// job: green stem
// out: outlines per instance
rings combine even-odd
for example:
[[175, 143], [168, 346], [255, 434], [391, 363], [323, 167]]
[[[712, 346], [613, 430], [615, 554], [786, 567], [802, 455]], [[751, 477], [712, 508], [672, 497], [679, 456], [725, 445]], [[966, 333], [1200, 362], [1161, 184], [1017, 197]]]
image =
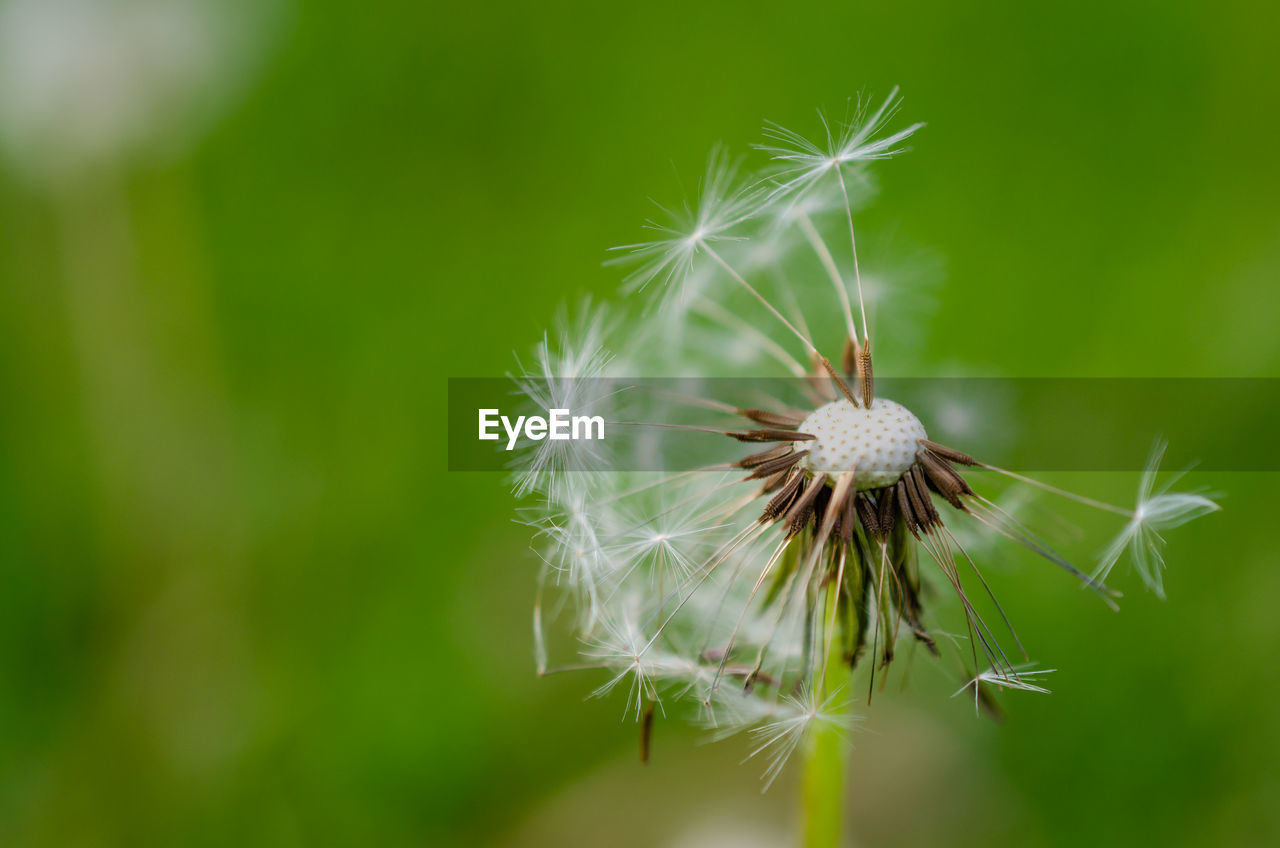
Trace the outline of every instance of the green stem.
[[[844, 779], [844, 741], [840, 722], [815, 722], [804, 747], [802, 795], [803, 847], [808, 848], [838, 848], [841, 844], [843, 817]], [[848, 670], [833, 633], [825, 632], [824, 644], [832, 645], [815, 686], [815, 703], [821, 703], [847, 680]], [[824, 631], [830, 630], [839, 596], [838, 587], [830, 583], [825, 595], [823, 626]], [[821, 646], [814, 646], [814, 650], [822, 650]]]

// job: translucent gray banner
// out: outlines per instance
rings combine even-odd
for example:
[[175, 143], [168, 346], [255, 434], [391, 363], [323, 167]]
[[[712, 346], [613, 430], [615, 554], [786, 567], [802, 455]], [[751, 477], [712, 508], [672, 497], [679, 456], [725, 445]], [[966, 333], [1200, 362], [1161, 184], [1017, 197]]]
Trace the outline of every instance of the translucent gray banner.
[[[1280, 416], [1280, 380], [1257, 378], [1191, 379], [1126, 379], [880, 378], [875, 383], [875, 396], [902, 403], [921, 420], [930, 438], [993, 464], [1017, 471], [1134, 471], [1142, 468], [1153, 442], [1160, 437], [1170, 442], [1165, 467], [1223, 471], [1280, 471], [1280, 451], [1271, 435]], [[737, 411], [758, 410], [802, 416], [830, 400], [831, 382], [778, 378], [744, 379], [610, 379], [530, 381], [521, 389], [507, 378], [452, 378], [448, 380], [448, 470], [453, 471], [494, 471], [518, 468], [536, 452], [562, 470], [677, 471], [736, 461], [748, 452], [740, 440], [723, 434], [768, 428]]]

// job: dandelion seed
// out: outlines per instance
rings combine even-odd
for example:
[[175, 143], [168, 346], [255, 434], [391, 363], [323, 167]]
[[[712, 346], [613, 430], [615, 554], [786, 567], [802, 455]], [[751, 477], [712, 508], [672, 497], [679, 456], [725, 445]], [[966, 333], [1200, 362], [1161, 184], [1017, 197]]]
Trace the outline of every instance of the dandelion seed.
[[973, 690], [975, 698], [975, 707], [978, 700], [978, 689], [984, 684], [1012, 690], [1049, 694], [1050, 690], [1040, 685], [1035, 680], [1045, 675], [1052, 673], [1057, 669], [1036, 669], [1032, 664], [1023, 664], [1006, 671], [1002, 671], [990, 668], [978, 674], [968, 681], [951, 696], [955, 697], [966, 691]]
[[631, 528], [624, 532], [624, 540], [612, 552], [622, 563], [622, 569], [628, 573], [637, 569], [654, 576], [660, 585], [663, 580], [676, 581], [689, 578], [704, 559], [704, 555], [718, 537], [717, 532], [732, 525], [715, 522], [703, 516], [689, 512], [687, 503], [674, 507], [657, 509], [654, 518], [636, 518]]
[[545, 564], [557, 583], [562, 580], [576, 594], [584, 628], [590, 630], [600, 613], [602, 599], [609, 590], [614, 577], [622, 571], [622, 566], [605, 546], [610, 527], [618, 521], [605, 507], [591, 502], [585, 488], [572, 489], [563, 484], [556, 489], [560, 500], [549, 502], [526, 522], [535, 529], [535, 541]]
[[662, 235], [654, 240], [621, 246], [613, 249], [630, 254], [613, 262], [639, 261], [641, 266], [626, 277], [625, 284], [632, 289], [641, 289], [656, 280], [679, 289], [693, 271], [695, 258], [711, 244], [734, 239], [733, 230], [756, 213], [762, 193], [737, 184], [738, 165], [721, 149], [716, 149], [709, 158], [696, 206], [671, 209], [659, 206], [664, 220], [652, 220], [646, 225]]
[[[584, 299], [575, 321], [562, 312], [555, 344], [546, 335], [536, 348], [534, 370], [523, 370], [512, 377], [518, 389], [537, 410], [568, 409], [579, 415], [591, 416], [598, 413], [616, 389], [602, 379], [615, 356], [602, 345], [611, 320], [607, 310]], [[522, 453], [517, 458], [517, 495], [537, 490], [544, 491], [554, 502], [560, 493], [556, 490], [575, 480], [572, 475], [604, 467], [606, 458], [602, 440], [578, 439], [555, 440], [547, 438], [522, 447]]]
[[837, 692], [820, 701], [813, 691], [807, 690], [796, 696], [785, 696], [775, 707], [768, 720], [748, 731], [756, 745], [748, 756], [748, 760], [762, 755], [768, 762], [763, 777], [765, 791], [771, 786], [807, 734], [823, 726], [842, 728], [846, 719], [838, 701], [841, 693]]
[[824, 143], [816, 143], [793, 131], [772, 122], [767, 124], [765, 134], [771, 143], [756, 146], [769, 155], [782, 166], [774, 178], [776, 185], [773, 196], [801, 195], [828, 175], [844, 166], [890, 158], [905, 151], [901, 144], [926, 124], [916, 123], [884, 137], [875, 137], [897, 113], [901, 103], [896, 86], [877, 110], [868, 116], [864, 104], [860, 103], [855, 118], [838, 133], [834, 134], [826, 116], [819, 112], [825, 131]]
[[1164, 597], [1163, 578], [1165, 541], [1160, 531], [1178, 527], [1197, 517], [1219, 510], [1220, 506], [1206, 495], [1192, 492], [1178, 493], [1168, 491], [1179, 475], [1170, 480], [1158, 491], [1154, 490], [1159, 465], [1167, 447], [1166, 443], [1158, 442], [1153, 449], [1145, 471], [1141, 476], [1136, 504], [1129, 522], [1102, 555], [1095, 577], [1104, 580], [1127, 550], [1134, 567], [1147, 587], [1160, 597]]
[[1044, 694], [1050, 694], [1049, 690], [1038, 683], [1036, 679], [1055, 671], [1055, 669], [1037, 669], [1031, 664], [1023, 664], [1007, 670], [988, 669], [971, 678], [951, 696], [954, 698], [967, 691], [973, 691], [975, 715], [984, 709], [996, 720], [1002, 720], [1003, 713], [991, 695], [988, 687], [992, 687]]
[[613, 672], [613, 676], [592, 693], [595, 697], [604, 697], [623, 685], [627, 692], [627, 710], [636, 721], [640, 720], [645, 703], [653, 703], [661, 707], [662, 699], [659, 687], [665, 681], [677, 681], [684, 687], [690, 686], [690, 677], [696, 678], [701, 670], [697, 662], [678, 653], [665, 650], [655, 644], [655, 639], [646, 636], [636, 618], [624, 610], [602, 620], [597, 635], [588, 640], [584, 656], [598, 661], [602, 666]]
[[[854, 204], [845, 174], [845, 166], [888, 158], [904, 151], [898, 145], [925, 125], [919, 122], [879, 140], [876, 135], [898, 110], [900, 103], [896, 86], [879, 108], [868, 117], [860, 101], [857, 115], [838, 137], [834, 135], [825, 116], [819, 113], [826, 133], [825, 146], [821, 146], [792, 131], [773, 123], [767, 124], [765, 134], [774, 144], [757, 145], [758, 149], [770, 154], [781, 166], [774, 179], [776, 186], [769, 196], [772, 201], [792, 195], [803, 196], [829, 174], [833, 174], [839, 187], [847, 218], [863, 333], [862, 344], [869, 344], [867, 315], [859, 265], [853, 217]], [[851, 343], [858, 344], [847, 300], [845, 309]], [[837, 275], [834, 280], [843, 295], [843, 283]]]

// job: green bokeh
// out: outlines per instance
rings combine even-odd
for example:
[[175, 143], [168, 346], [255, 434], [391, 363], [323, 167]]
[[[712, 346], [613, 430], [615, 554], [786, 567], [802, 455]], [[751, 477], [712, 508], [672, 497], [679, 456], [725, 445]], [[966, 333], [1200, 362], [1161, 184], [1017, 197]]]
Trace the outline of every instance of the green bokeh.
[[[910, 155], [881, 167], [884, 191], [864, 226], [937, 253], [947, 271], [921, 361], [1003, 376], [1280, 376], [1280, 169], [1275, 160], [1280, 84], [1273, 8], [1262, 3], [1044, 5], [660, 3], [457, 8], [388, 1], [298, 3], [248, 94], [186, 155], [47, 193], [7, 172], [0, 176], [0, 844], [20, 846], [243, 845], [668, 845], [691, 824], [744, 821], [763, 835], [790, 832], [790, 785], [781, 782], [763, 801], [735, 743], [704, 747], [668, 722], [649, 770], [634, 763], [635, 734], [616, 703], [584, 700], [590, 680], [533, 677], [528, 619], [536, 565], [499, 476], [445, 473], [445, 378], [501, 375], [542, 331], [559, 303], [584, 291], [611, 296], [619, 273], [600, 264], [607, 246], [634, 240], [651, 198], [678, 199], [715, 141], [745, 152], [765, 118], [810, 129], [814, 108], [902, 85], [906, 118], [928, 120]], [[992, 581], [1036, 656], [1055, 668], [1052, 697], [1008, 697], [1005, 725], [976, 721], [943, 675], [919, 662], [908, 694], [888, 693], [868, 708], [851, 769], [853, 832], [872, 845], [1244, 845], [1280, 841], [1280, 744], [1274, 474], [1193, 475], [1227, 495], [1223, 512], [1172, 534], [1167, 603], [1158, 602], [1128, 575], [1123, 612], [1113, 616], [1052, 571], [1019, 557], [997, 567]], [[1122, 500], [1133, 476], [1080, 475], [1070, 483]], [[1111, 526], [1085, 514], [1086, 534]]]

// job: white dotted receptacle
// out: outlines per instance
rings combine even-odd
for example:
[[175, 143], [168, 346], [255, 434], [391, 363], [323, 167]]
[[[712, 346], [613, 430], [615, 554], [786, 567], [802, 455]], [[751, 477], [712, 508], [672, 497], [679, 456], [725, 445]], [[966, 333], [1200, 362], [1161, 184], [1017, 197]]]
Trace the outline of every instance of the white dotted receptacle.
[[807, 416], [799, 427], [799, 432], [815, 435], [816, 439], [802, 443], [811, 452], [802, 461], [802, 465], [812, 471], [834, 475], [849, 471], [855, 471], [854, 487], [863, 490], [892, 485], [916, 460], [919, 440], [927, 438], [925, 429], [917, 417], [899, 403], [876, 397], [869, 409], [857, 407], [845, 398], [824, 405]]

